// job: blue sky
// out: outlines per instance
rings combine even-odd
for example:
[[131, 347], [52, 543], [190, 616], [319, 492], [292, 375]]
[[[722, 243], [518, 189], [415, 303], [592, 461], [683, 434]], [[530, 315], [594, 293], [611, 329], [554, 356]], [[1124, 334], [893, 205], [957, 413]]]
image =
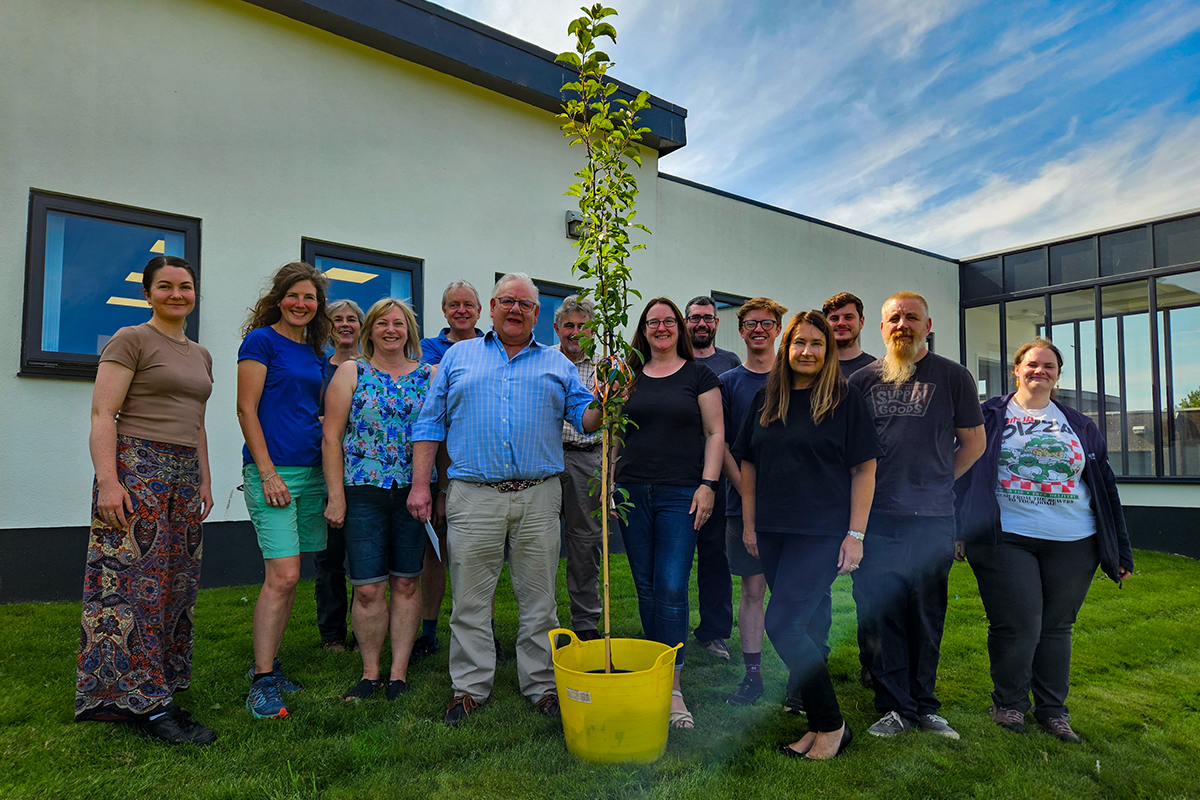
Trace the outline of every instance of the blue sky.
[[[1154, 3], [991, 3], [954, 0], [859, 0], [832, 3], [734, 0], [632, 0], [617, 3], [619, 42], [608, 50], [619, 78], [688, 109], [688, 146], [660, 161], [661, 171], [957, 258], [1200, 206], [1200, 1], [1170, 0]], [[570, 47], [564, 28], [578, 12], [579, 0], [448, 0], [444, 6], [555, 52]]]

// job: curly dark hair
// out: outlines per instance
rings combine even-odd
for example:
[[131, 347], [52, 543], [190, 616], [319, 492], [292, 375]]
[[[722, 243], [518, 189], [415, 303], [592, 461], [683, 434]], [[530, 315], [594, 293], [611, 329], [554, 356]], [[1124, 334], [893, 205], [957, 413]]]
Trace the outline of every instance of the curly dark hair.
[[242, 327], [242, 337], [257, 329], [273, 325], [282, 318], [280, 304], [291, 287], [297, 283], [306, 280], [311, 282], [316, 290], [318, 304], [314, 318], [305, 326], [305, 339], [318, 356], [323, 356], [325, 345], [330, 335], [332, 324], [326, 312], [328, 280], [322, 272], [306, 262], [294, 261], [283, 265], [272, 278], [268, 291], [259, 298]]

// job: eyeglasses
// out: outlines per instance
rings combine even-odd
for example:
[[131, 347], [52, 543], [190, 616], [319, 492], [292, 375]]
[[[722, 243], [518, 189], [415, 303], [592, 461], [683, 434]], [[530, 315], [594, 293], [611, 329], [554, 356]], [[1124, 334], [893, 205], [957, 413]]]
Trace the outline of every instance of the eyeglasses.
[[657, 329], [660, 327], [671, 329], [675, 328], [677, 324], [677, 320], [671, 316], [670, 318], [660, 319], [647, 319], [645, 322], [645, 326], [649, 329]]
[[537, 304], [532, 301], [526, 300], [519, 300], [512, 297], [505, 296], [496, 298], [497, 303], [505, 310], [511, 309], [514, 305], [518, 305], [521, 311], [525, 313], [529, 313], [533, 311]]
[[709, 314], [702, 315], [698, 314], [694, 314], [686, 317], [686, 321], [693, 324], [697, 324], [701, 322], [712, 324], [717, 318], [715, 315]]
[[774, 320], [752, 320], [748, 319], [742, 321], [739, 326], [744, 330], [751, 331], [758, 327], [765, 332], [769, 332], [775, 329], [779, 324]]

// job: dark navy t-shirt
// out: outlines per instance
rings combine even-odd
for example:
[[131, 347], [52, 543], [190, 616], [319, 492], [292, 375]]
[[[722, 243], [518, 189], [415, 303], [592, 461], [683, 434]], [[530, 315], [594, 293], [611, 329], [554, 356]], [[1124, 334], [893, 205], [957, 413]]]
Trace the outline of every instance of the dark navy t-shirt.
[[[731, 448], [736, 440], [746, 414], [750, 411], [755, 395], [766, 383], [769, 373], [756, 373], [741, 365], [720, 375], [726, 439]], [[727, 482], [726, 516], [738, 516], [742, 514], [741, 496], [733, 486]]]
[[[321, 465], [321, 423], [319, 419], [327, 359], [323, 353], [319, 355], [306, 343], [298, 343], [281, 335], [269, 326], [251, 331], [244, 339], [239, 349], [238, 360], [255, 360], [267, 366], [267, 374], [258, 407], [258, 416], [272, 462], [276, 466], [294, 466], [313, 467]], [[248, 447], [243, 445], [243, 464], [254, 463]]]

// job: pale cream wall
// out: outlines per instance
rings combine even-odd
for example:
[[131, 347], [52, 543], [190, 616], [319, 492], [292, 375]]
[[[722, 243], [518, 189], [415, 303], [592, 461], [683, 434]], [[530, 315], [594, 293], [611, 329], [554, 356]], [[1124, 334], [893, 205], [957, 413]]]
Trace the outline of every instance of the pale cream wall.
[[[210, 520], [246, 518], [239, 485], [241, 436], [233, 413], [238, 326], [267, 276], [282, 263], [299, 257], [303, 236], [424, 259], [426, 328], [444, 325], [438, 310], [441, 290], [451, 278], [467, 278], [487, 297], [496, 271], [525, 270], [536, 277], [569, 284], [573, 251], [563, 233], [563, 216], [573, 199], [562, 196], [582, 155], [567, 148], [551, 114], [233, 0], [104, 0], [10, 0], [0, 5], [0, 308], [0, 332], [6, 367], [0, 375], [0, 427], [5, 458], [0, 459], [0, 528], [86, 525], [92, 472], [86, 449], [91, 382], [18, 378], [29, 189], [35, 188], [201, 218], [201, 341], [213, 352], [215, 385], [207, 413], [216, 510]], [[649, 197], [638, 218], [654, 229], [656, 153], [647, 152], [644, 185]]]
[[[638, 272], [638, 287], [645, 295], [665, 293], [682, 304], [695, 295], [716, 291], [750, 297], [758, 295], [773, 297], [793, 311], [819, 309], [827, 298], [841, 291], [850, 291], [864, 300], [865, 327], [862, 338], [863, 349], [878, 357], [884, 352], [879, 332], [880, 309], [889, 294], [903, 290], [920, 292], [929, 301], [938, 353], [957, 361], [959, 356], [958, 276], [956, 264], [664, 179], [658, 179], [657, 224], [649, 245], [657, 251], [656, 260]], [[663, 171], [670, 172], [669, 156], [661, 164]]]

